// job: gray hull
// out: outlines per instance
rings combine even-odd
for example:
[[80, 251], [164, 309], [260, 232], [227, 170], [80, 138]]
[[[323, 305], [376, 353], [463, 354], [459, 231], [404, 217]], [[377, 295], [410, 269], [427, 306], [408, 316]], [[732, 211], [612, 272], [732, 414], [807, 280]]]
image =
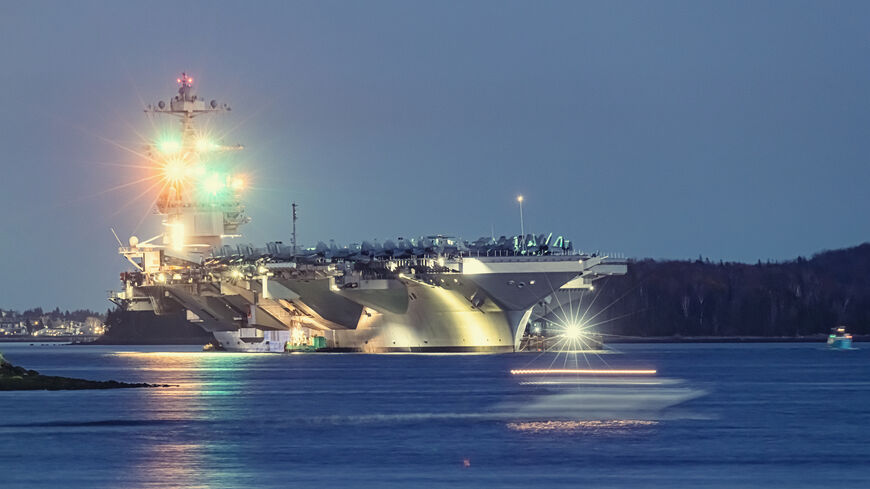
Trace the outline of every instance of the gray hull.
[[582, 286], [599, 277], [624, 271], [624, 264], [609, 263], [603, 259], [585, 262], [571, 257], [515, 257], [511, 259], [468, 259], [454, 263], [443, 272], [420, 274], [395, 273], [381, 278], [368, 278], [350, 271], [338, 273], [320, 273], [316, 270], [301, 271], [287, 264], [269, 264], [269, 270], [254, 277], [222, 276], [219, 280], [179, 283], [145, 284], [127, 289], [139, 305], [161, 311], [187, 310], [189, 319], [213, 334], [223, 348], [235, 351], [283, 351], [285, 344], [305, 342], [316, 336], [325, 338], [326, 350], [374, 352], [511, 352], [517, 349], [534, 307], [564, 286]]

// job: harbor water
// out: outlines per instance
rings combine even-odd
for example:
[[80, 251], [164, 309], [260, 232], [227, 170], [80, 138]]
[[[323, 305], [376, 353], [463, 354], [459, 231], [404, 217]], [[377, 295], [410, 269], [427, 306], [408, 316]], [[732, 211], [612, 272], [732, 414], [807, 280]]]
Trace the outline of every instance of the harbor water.
[[[50, 375], [172, 385], [158, 388], [85, 391], [0, 392], [0, 486], [7, 488], [94, 488], [475, 487], [870, 487], [870, 348], [833, 352], [821, 344], [767, 344], [617, 345], [606, 353], [469, 355], [445, 354], [241, 354], [199, 351], [194, 347], [134, 347], [0, 344], [0, 350], [9, 362]], [[654, 375], [511, 375], [511, 369], [657, 370]]]

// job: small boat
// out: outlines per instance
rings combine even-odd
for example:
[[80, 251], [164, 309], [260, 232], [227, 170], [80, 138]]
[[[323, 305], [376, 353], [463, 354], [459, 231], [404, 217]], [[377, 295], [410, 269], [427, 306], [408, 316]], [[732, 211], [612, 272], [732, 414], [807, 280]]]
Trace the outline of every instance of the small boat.
[[846, 332], [845, 326], [839, 326], [832, 329], [831, 333], [828, 337], [827, 344], [831, 349], [848, 350], [852, 349], [852, 335], [847, 333]]
[[300, 340], [296, 342], [291, 342], [289, 341], [285, 343], [284, 351], [292, 353], [295, 352], [313, 352], [318, 351], [327, 347], [326, 338], [322, 336], [314, 336], [304, 340]]
[[202, 351], [206, 352], [217, 351], [222, 351], [225, 349], [219, 345], [215, 340], [213, 340], [208, 343], [207, 343], [202, 347]]

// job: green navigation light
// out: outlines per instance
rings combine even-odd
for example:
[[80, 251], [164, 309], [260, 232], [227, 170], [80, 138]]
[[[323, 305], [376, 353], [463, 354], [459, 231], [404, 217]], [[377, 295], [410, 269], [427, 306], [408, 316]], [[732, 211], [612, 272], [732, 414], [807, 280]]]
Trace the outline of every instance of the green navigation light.
[[215, 197], [225, 189], [226, 185], [227, 176], [219, 173], [212, 173], [204, 178], [202, 181], [202, 188], [209, 196]]
[[157, 147], [160, 152], [166, 154], [173, 154], [178, 152], [181, 148], [181, 142], [177, 140], [173, 139], [163, 139], [158, 141], [157, 142]]
[[212, 141], [206, 138], [201, 138], [196, 141], [196, 150], [199, 152], [204, 152], [211, 151], [217, 149], [218, 145]]

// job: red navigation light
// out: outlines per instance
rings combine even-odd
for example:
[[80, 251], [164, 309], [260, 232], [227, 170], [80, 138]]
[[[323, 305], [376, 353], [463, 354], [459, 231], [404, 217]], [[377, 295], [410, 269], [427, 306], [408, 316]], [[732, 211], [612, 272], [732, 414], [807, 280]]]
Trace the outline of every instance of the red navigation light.
[[188, 78], [188, 83], [193, 83], [193, 78], [191, 77]]

